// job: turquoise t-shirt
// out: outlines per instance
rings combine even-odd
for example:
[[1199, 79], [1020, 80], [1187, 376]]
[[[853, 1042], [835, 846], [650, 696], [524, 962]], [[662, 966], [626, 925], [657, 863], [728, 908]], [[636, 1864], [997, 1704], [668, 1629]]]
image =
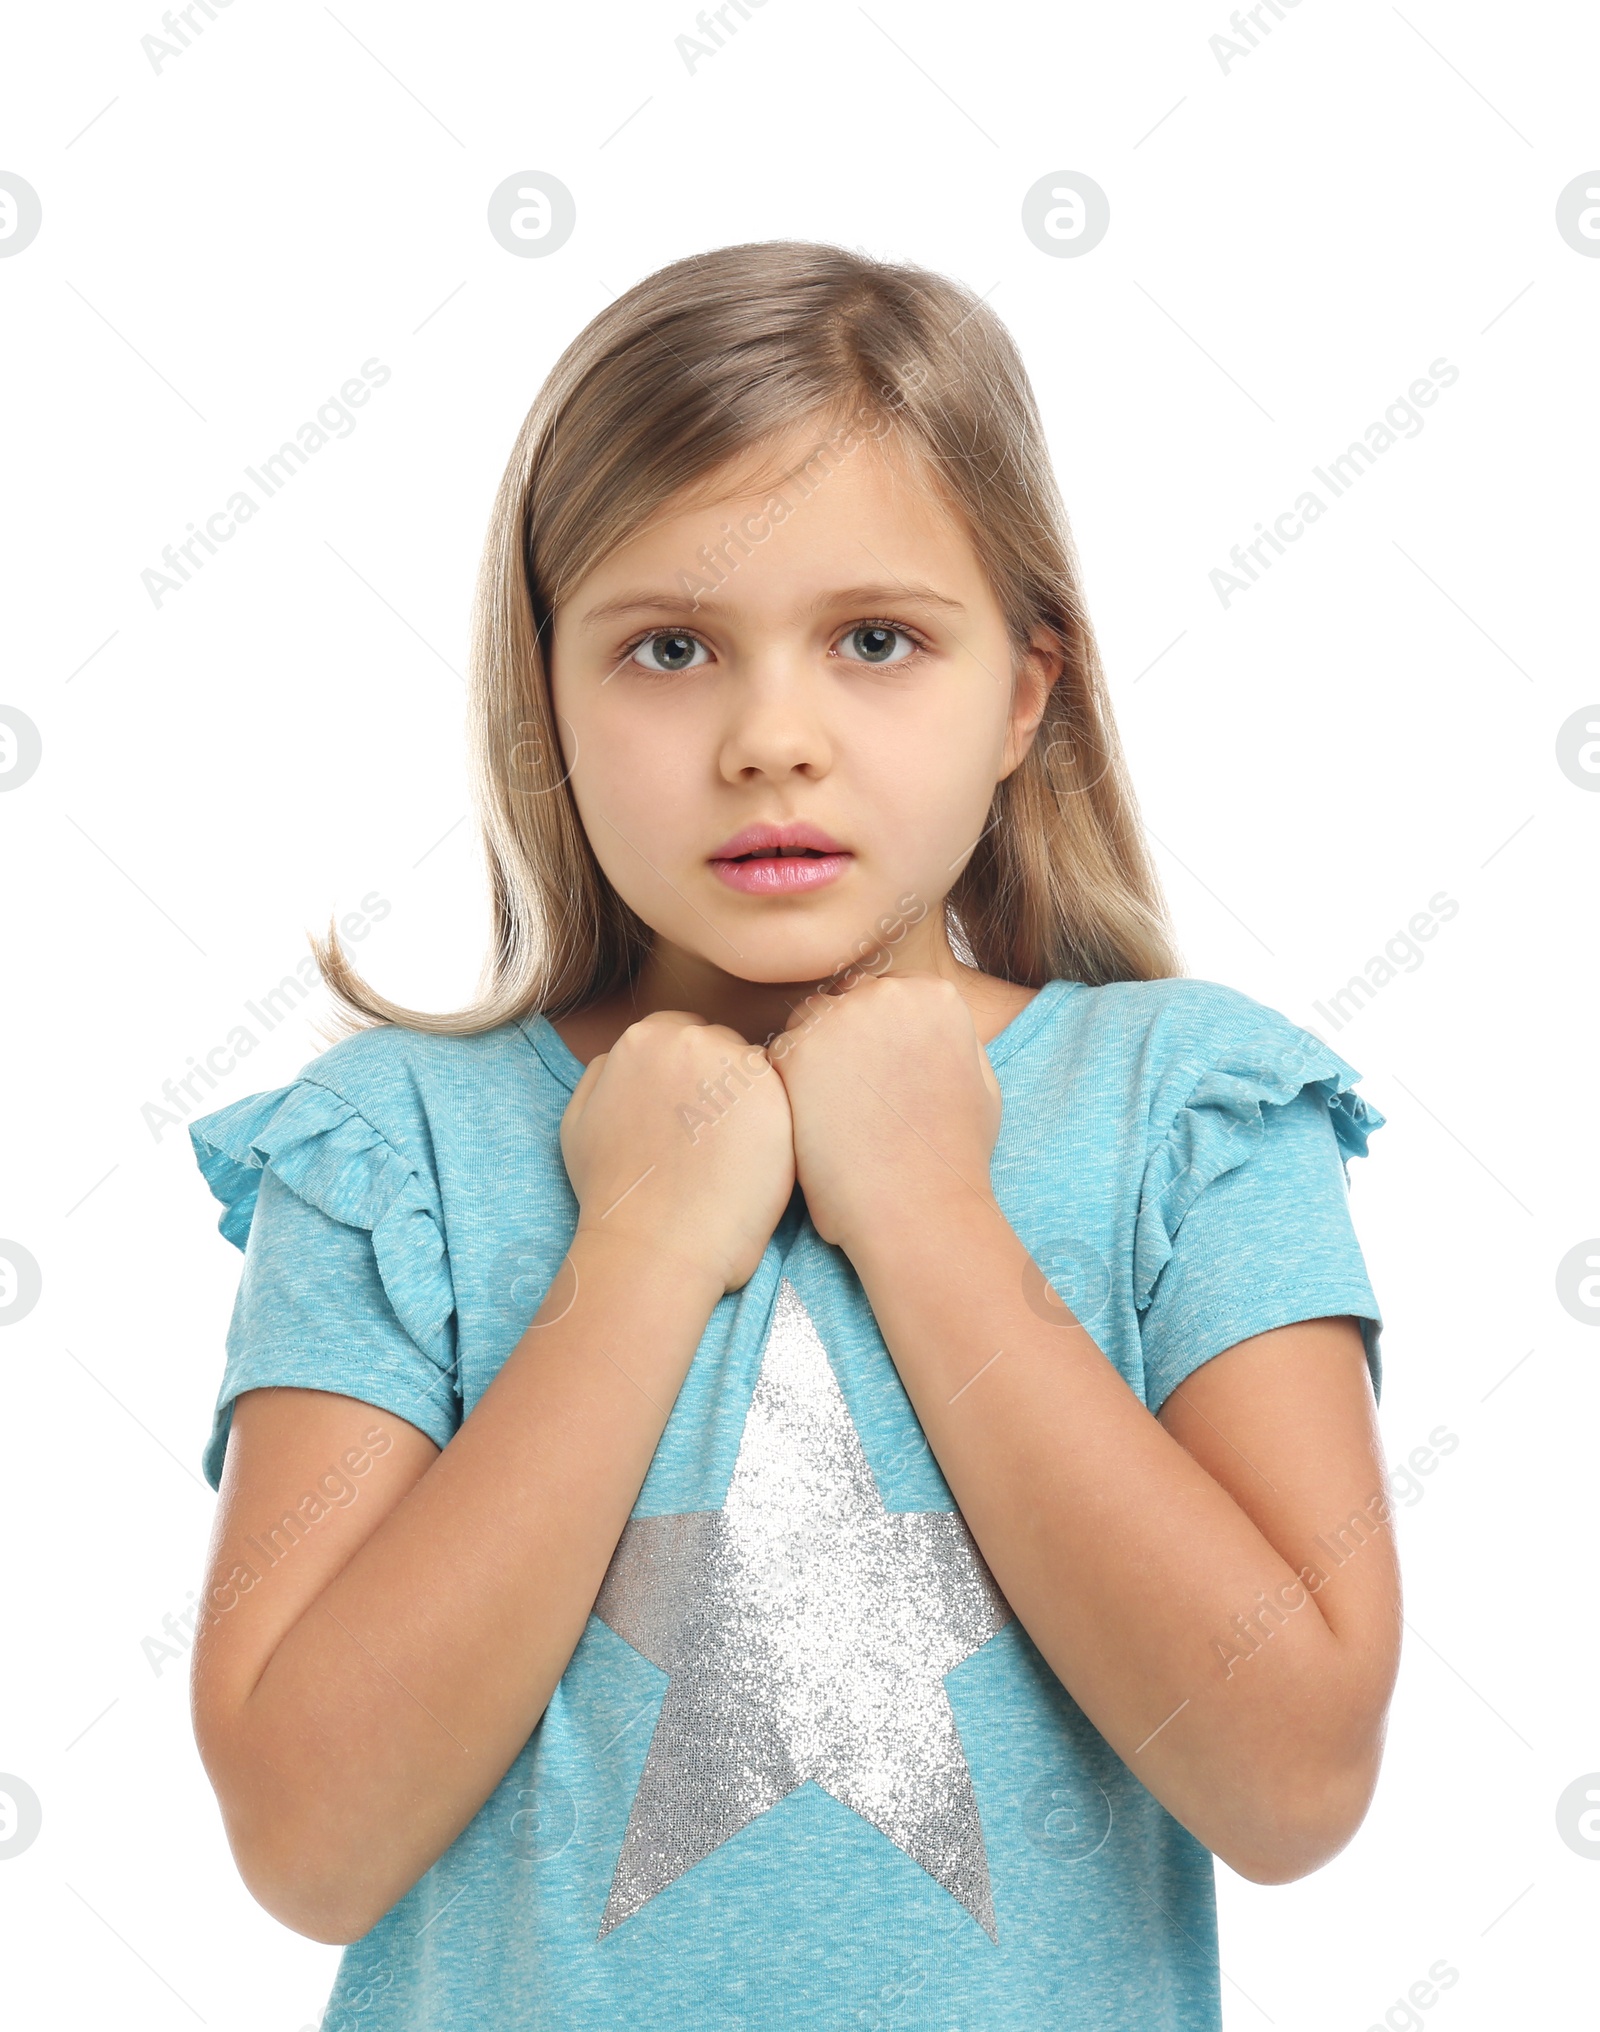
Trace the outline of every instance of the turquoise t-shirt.
[[[323, 2032], [608, 2032], [638, 2022], [669, 2032], [1165, 2032], [1221, 2032], [1213, 1858], [1127, 1769], [1054, 1676], [994, 1585], [930, 1451], [848, 1258], [818, 1238], [797, 1190], [752, 1279], [715, 1306], [583, 1635], [541, 1721], [481, 1811], [411, 1891], [343, 1955]], [[1247, 1337], [1314, 1316], [1358, 1316], [1377, 1392], [1381, 1320], [1349, 1214], [1346, 1167], [1384, 1118], [1352, 1090], [1359, 1073], [1313, 1035], [1236, 989], [1187, 977], [1102, 985], [1052, 979], [986, 1047], [1004, 1099], [991, 1176], [998, 1203], [1050, 1283], [1152, 1413], [1195, 1367]], [[374, 1404], [446, 1444], [516, 1345], [558, 1272], [578, 1217], [557, 1134], [582, 1065], [542, 1015], [467, 1038], [381, 1027], [344, 1039], [285, 1087], [242, 1099], [190, 1125], [194, 1150], [244, 1261], [205, 1474], [218, 1487], [235, 1397], [270, 1384], [322, 1389]]]

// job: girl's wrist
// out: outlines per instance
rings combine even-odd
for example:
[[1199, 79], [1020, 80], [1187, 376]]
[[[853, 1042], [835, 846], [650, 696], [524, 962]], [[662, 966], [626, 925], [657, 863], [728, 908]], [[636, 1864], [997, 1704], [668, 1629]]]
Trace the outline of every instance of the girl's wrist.
[[908, 1261], [938, 1261], [953, 1250], [959, 1259], [972, 1235], [986, 1235], [993, 1219], [1006, 1220], [992, 1193], [980, 1192], [957, 1179], [948, 1185], [937, 1181], [921, 1194], [899, 1196], [892, 1205], [879, 1201], [867, 1216], [854, 1221], [839, 1237], [838, 1245], [862, 1280]]
[[581, 1250], [587, 1258], [648, 1273], [654, 1281], [664, 1277], [688, 1290], [709, 1294], [712, 1305], [725, 1293], [726, 1279], [719, 1265], [696, 1253], [690, 1240], [605, 1223], [603, 1216], [591, 1220], [580, 1214], [569, 1253], [576, 1255]]

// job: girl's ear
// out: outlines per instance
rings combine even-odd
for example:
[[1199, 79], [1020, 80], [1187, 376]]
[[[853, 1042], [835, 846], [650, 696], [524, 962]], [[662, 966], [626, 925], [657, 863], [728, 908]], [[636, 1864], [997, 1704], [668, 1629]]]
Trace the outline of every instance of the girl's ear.
[[1001, 779], [1012, 773], [1029, 752], [1034, 735], [1046, 709], [1052, 687], [1060, 677], [1065, 664], [1065, 653], [1057, 636], [1043, 623], [1033, 629], [1029, 644], [1017, 659], [1009, 730]]

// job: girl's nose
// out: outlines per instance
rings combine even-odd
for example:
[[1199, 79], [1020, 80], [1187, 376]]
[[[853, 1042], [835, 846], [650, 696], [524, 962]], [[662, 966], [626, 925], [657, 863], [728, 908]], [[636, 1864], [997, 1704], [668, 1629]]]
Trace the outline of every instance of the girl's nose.
[[758, 651], [739, 667], [735, 683], [726, 688], [727, 712], [722, 744], [723, 773], [736, 779], [753, 768], [771, 774], [791, 772], [797, 768], [826, 769], [832, 758], [832, 741], [824, 717], [823, 684], [800, 650], [774, 645]]

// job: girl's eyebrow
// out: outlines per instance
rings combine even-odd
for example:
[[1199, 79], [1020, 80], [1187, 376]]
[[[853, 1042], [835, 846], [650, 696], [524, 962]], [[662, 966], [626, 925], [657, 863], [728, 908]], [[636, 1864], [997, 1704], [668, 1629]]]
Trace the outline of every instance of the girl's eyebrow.
[[[848, 604], [883, 605], [909, 601], [955, 613], [965, 613], [965, 605], [925, 585], [898, 583], [892, 585], [864, 584], [822, 594], [802, 611], [799, 618], [808, 618], [829, 607]], [[696, 599], [647, 589], [631, 590], [592, 609], [583, 616], [584, 627], [627, 612], [658, 612], [676, 614], [695, 608], [713, 607], [719, 604], [713, 593]]]

